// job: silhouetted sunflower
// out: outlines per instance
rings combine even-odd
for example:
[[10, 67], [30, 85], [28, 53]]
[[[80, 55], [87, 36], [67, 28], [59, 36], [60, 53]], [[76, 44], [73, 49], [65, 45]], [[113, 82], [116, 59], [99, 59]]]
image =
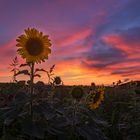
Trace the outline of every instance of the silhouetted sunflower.
[[43, 33], [38, 31], [37, 29], [33, 28], [27, 28], [29, 29], [25, 29], [25, 34], [22, 35], [18, 37], [16, 41], [18, 42], [16, 46], [18, 47], [18, 50], [17, 50], [20, 55], [24, 58], [25, 58], [27, 62], [33, 62], [40, 63], [46, 59], [48, 59], [48, 54], [51, 53], [50, 45], [51, 46], [50, 40], [49, 40], [47, 35], [43, 35]]
[[95, 90], [91, 91], [90, 92], [87, 98], [87, 103], [90, 109], [94, 109], [98, 108], [101, 103], [104, 99], [104, 90], [106, 90], [102, 87], [99, 87], [94, 91]]
[[71, 94], [74, 99], [79, 100], [83, 97], [84, 93], [83, 89], [81, 88], [83, 87], [74, 87], [71, 92]]

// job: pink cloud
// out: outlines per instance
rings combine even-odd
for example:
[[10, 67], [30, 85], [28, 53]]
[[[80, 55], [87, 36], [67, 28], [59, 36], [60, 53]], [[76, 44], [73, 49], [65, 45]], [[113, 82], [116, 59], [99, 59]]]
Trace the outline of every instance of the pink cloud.
[[81, 41], [85, 39], [90, 35], [91, 35], [91, 32], [93, 35], [93, 31], [90, 29], [86, 29], [84, 30], [75, 32], [71, 35], [64, 38], [60, 40], [56, 41], [56, 44], [61, 47], [66, 46], [72, 45], [73, 44], [79, 41]]
[[128, 42], [129, 41], [125, 40], [123, 36], [115, 35], [110, 35], [103, 38], [103, 39], [107, 44], [111, 45], [116, 48], [117, 48], [126, 54], [125, 60], [122, 60], [122, 62], [108, 66], [108, 68], [110, 71], [111, 73], [112, 71], [114, 75], [115, 73], [121, 76], [122, 76], [122, 79], [125, 75], [125, 77], [129, 77], [130, 79], [134, 79], [138, 80], [140, 77], [140, 66], [139, 68], [140, 64], [140, 49], [139, 51], [140, 41], [138, 40], [132, 41], [132, 40]]
[[114, 46], [115, 47], [123, 51], [129, 55], [129, 57], [133, 57], [133, 56], [130, 55], [134, 55], [134, 58], [135, 57], [140, 56], [136, 54], [140, 53], [140, 49], [139, 48], [140, 44], [140, 40], [139, 42], [131, 42], [131, 44], [125, 41], [121, 36], [117, 35], [109, 35], [111, 36], [104, 37], [103, 40], [107, 43]]

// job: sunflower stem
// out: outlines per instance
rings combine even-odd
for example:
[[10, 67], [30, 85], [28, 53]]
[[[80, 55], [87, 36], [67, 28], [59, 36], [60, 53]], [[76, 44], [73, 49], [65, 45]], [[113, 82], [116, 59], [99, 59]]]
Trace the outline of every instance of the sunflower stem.
[[[30, 111], [31, 121], [33, 121], [33, 91], [34, 77], [34, 62], [32, 62], [31, 65], [31, 71], [30, 78], [31, 82], [30, 89], [30, 98], [31, 96], [30, 103]], [[32, 140], [32, 136], [29, 138]]]

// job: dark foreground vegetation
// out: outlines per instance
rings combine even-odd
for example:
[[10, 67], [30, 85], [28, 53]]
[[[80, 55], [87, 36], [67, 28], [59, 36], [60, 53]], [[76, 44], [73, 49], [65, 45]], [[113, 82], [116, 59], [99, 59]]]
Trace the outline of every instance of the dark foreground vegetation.
[[[30, 83], [26, 83], [23, 81], [15, 83], [0, 83], [0, 140], [140, 140], [140, 82], [132, 82], [124, 84], [116, 85], [112, 85], [112, 87], [105, 87], [105, 93], [104, 100], [101, 105], [97, 108], [93, 109], [88, 106], [86, 99], [91, 90], [95, 90], [97, 86], [94, 85], [90, 86], [70, 86], [58, 85], [52, 86], [46, 85], [42, 82], [38, 82], [33, 85], [34, 90], [34, 94], [30, 98]], [[30, 103], [32, 97], [32, 105], [31, 107]]]

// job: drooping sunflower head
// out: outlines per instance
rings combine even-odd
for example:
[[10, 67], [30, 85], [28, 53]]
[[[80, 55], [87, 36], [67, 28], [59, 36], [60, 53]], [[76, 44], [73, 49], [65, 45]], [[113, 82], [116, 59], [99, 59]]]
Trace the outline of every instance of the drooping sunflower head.
[[83, 97], [84, 93], [84, 89], [83, 91], [82, 87], [74, 87], [71, 92], [72, 97], [78, 101], [79, 100]]
[[91, 91], [90, 92], [87, 98], [87, 103], [90, 109], [94, 109], [98, 108], [101, 103], [104, 99], [104, 93], [105, 89], [103, 87], [99, 87], [95, 90]]
[[43, 35], [43, 33], [38, 31], [37, 29], [33, 28], [27, 28], [29, 29], [25, 29], [25, 34], [22, 35], [18, 37], [16, 41], [17, 41], [17, 44], [16, 45], [18, 48], [17, 52], [24, 58], [25, 58], [27, 62], [33, 62], [40, 63], [46, 59], [48, 59], [48, 56], [51, 52], [51, 48], [50, 50], [51, 45], [50, 40], [49, 40], [47, 35]]
[[62, 82], [61, 78], [59, 76], [55, 76], [57, 77], [54, 77], [54, 82], [52, 82], [56, 85], [60, 85]]

